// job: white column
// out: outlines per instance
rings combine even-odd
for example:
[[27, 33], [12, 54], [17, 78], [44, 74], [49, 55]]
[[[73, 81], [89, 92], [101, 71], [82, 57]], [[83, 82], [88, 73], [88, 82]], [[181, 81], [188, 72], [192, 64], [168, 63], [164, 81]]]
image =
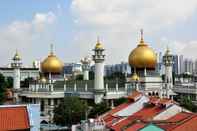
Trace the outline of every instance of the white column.
[[77, 90], [77, 87], [75, 82], [74, 87], [74, 92], [78, 91]]
[[170, 96], [169, 91], [172, 90], [173, 85], [172, 78], [172, 66], [170, 65], [166, 65], [165, 70], [165, 80], [167, 88], [166, 86], [166, 93], [168, 99]]
[[116, 83], [116, 92], [118, 92], [118, 83]]
[[67, 87], [66, 89], [66, 84], [64, 84], [64, 91], [66, 91]]
[[84, 70], [83, 75], [83, 79], [85, 80], [89, 80], [89, 71], [88, 70]]
[[14, 89], [20, 89], [20, 69], [19, 68], [15, 68], [14, 71]]
[[115, 108], [114, 107], [114, 102], [112, 98], [111, 100], [111, 109]]
[[96, 93], [95, 96], [95, 103], [98, 104], [96, 103], [101, 103], [104, 95], [102, 92], [103, 90], [104, 92], [104, 63], [102, 62], [100, 63], [95, 63], [95, 80], [94, 85]]
[[85, 85], [85, 89], [86, 93], [88, 91], [87, 87], [88, 88], [87, 82]]

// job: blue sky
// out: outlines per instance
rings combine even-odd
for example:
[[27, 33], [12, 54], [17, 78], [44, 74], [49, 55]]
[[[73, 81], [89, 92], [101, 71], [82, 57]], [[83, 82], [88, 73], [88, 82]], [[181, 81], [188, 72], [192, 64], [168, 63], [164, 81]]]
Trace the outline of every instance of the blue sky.
[[127, 58], [131, 50], [136, 47], [139, 39], [139, 31], [142, 27], [144, 29], [145, 41], [157, 52], [161, 51], [163, 52], [168, 45], [174, 53], [183, 54], [187, 57], [191, 57], [193, 59], [197, 58], [197, 37], [196, 39], [197, 31], [196, 25], [197, 21], [197, 4], [196, 0], [181, 0], [183, 1], [175, 0], [174, 1], [168, 0], [149, 0], [151, 1], [143, 0], [77, 0], [6, 0], [0, 2], [0, 41], [1, 45], [0, 54], [0, 65], [6, 65], [8, 64], [16, 49], [19, 50], [25, 65], [31, 65], [33, 60], [42, 60], [48, 55], [50, 44], [53, 42], [56, 54], [63, 62], [79, 62], [81, 58], [92, 54], [91, 50], [94, 46], [98, 35], [106, 48], [106, 63], [118, 63], [122, 61], [127, 61]]

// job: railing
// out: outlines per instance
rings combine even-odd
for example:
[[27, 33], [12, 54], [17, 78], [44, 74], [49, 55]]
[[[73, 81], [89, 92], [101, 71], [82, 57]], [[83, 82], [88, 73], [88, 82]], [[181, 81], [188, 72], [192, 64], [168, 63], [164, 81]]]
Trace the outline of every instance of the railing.
[[174, 87], [173, 90], [174, 92], [181, 93], [186, 93], [193, 94], [197, 94], [197, 88], [192, 87], [194, 88], [186, 87]]

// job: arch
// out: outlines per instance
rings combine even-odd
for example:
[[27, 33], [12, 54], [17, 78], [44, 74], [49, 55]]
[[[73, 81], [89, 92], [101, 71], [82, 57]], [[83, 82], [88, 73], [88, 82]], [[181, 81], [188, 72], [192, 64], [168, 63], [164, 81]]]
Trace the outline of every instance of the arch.
[[47, 124], [49, 123], [45, 120], [43, 120], [39, 123], [42, 124]]
[[157, 92], [154, 94], [157, 96], [159, 96], [159, 93]]

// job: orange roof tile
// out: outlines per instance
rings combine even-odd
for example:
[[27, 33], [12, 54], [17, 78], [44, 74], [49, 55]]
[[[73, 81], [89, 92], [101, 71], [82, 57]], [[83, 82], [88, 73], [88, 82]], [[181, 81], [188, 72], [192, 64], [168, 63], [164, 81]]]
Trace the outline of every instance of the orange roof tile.
[[138, 130], [146, 126], [146, 124], [144, 123], [136, 123], [134, 124], [125, 130], [126, 131], [140, 131]]
[[27, 110], [25, 106], [19, 106], [17, 107], [0, 107], [0, 129], [1, 131], [10, 130], [18, 130], [29, 129], [30, 127], [28, 114]]
[[[124, 103], [120, 105], [109, 111], [100, 117], [102, 117], [102, 118], [106, 123], [110, 121], [111, 120], [112, 120], [113, 117], [116, 117], [112, 115], [123, 109], [130, 105], [132, 103]], [[112, 119], [110, 119], [110, 118], [111, 118]]]
[[152, 106], [154, 107], [145, 107], [139, 111], [137, 112], [125, 119], [123, 119], [119, 122], [111, 126], [113, 127], [110, 127], [116, 131], [118, 131], [125, 126], [126, 126], [137, 120], [141, 120], [146, 121], [152, 120], [152, 118], [160, 112], [163, 111], [163, 108], [161, 108], [157, 106]]
[[133, 91], [131, 94], [131, 95], [128, 96], [128, 100], [129, 99], [136, 101], [136, 99], [140, 98], [142, 95], [143, 94], [137, 91]]
[[182, 112], [179, 113], [172, 117], [166, 120], [166, 121], [170, 122], [174, 122], [181, 121], [187, 118], [192, 116], [192, 113]]
[[155, 97], [149, 97], [150, 101], [149, 99], [149, 103], [154, 104], [155, 104], [155, 105], [159, 103], [160, 99], [161, 98]]
[[190, 119], [186, 121], [185, 122], [180, 124], [179, 126], [175, 127], [176, 128], [171, 131], [197, 131], [197, 115], [196, 115], [194, 116]]
[[164, 108], [160, 108], [159, 106], [155, 106], [151, 107], [145, 107], [139, 111], [133, 114], [135, 116], [140, 116], [141, 118], [142, 119], [147, 121], [148, 120], [152, 120], [152, 118], [158, 114], [160, 112], [164, 110]]
[[182, 112], [180, 113], [179, 113], [172, 117], [164, 121], [158, 121], [156, 124], [160, 127], [166, 130], [167, 131], [196, 131], [197, 127], [195, 123], [197, 122], [197, 115], [193, 113]]
[[172, 101], [171, 99], [163, 98], [164, 99], [160, 99], [159, 104], [161, 104], [165, 105], [173, 102]]
[[113, 129], [115, 131], [119, 131], [123, 128], [129, 124], [133, 123], [135, 120], [139, 119], [139, 117], [134, 116], [130, 116], [127, 118], [123, 118], [117, 123], [113, 125], [112, 125], [111, 129]]

